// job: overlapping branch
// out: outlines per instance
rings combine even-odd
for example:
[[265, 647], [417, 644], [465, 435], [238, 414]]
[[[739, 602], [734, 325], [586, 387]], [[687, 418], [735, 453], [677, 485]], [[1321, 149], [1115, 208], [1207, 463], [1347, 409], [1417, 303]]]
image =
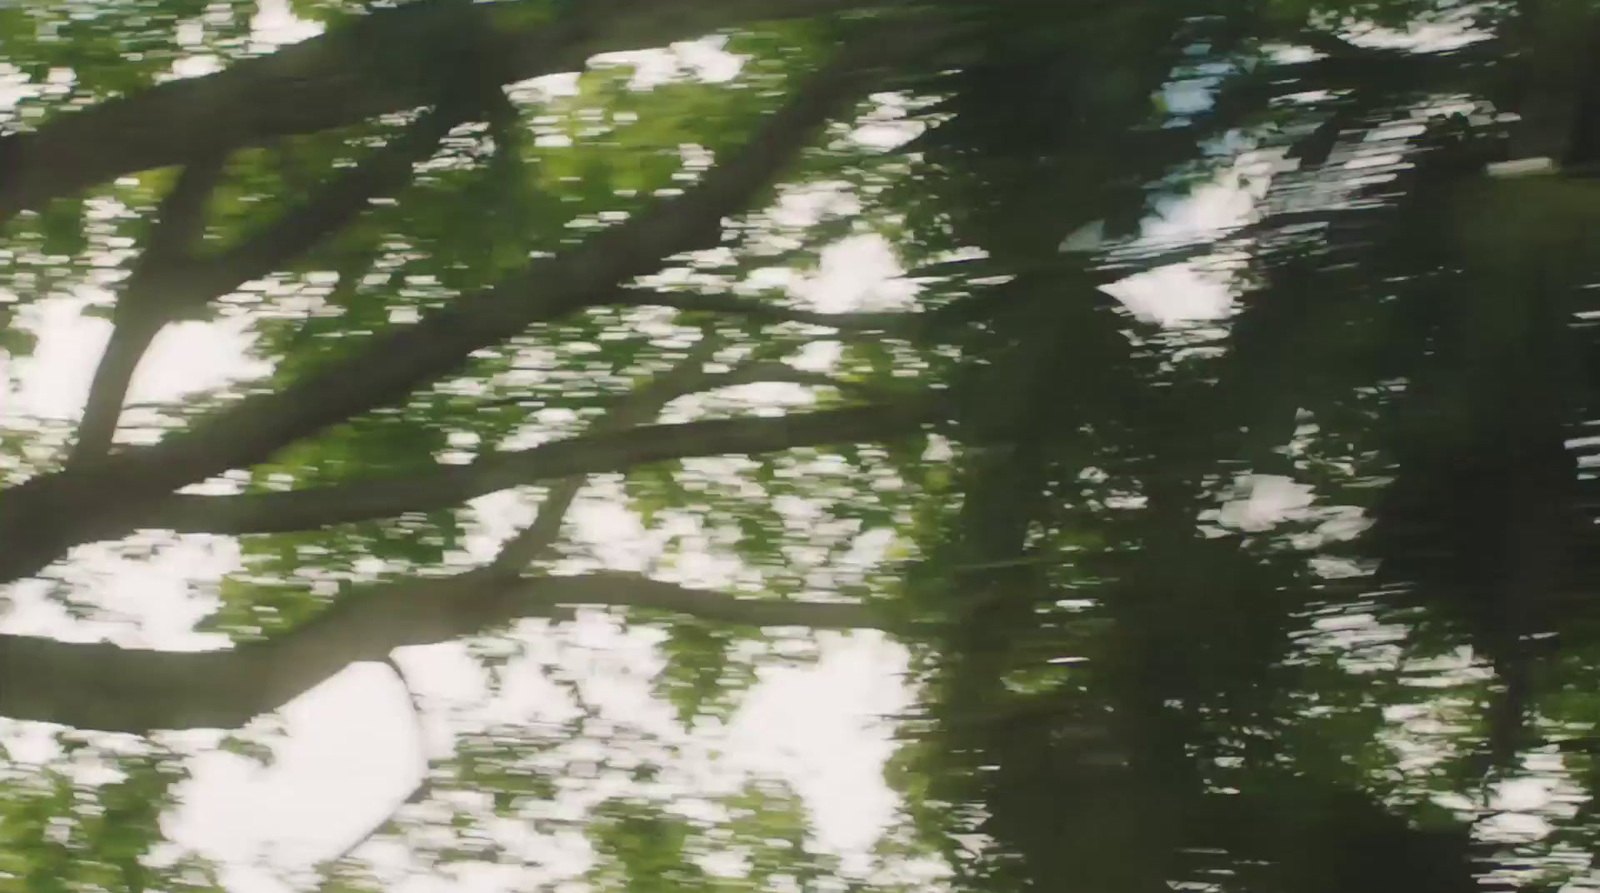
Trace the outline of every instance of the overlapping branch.
[[[591, 425], [589, 433], [600, 434], [626, 430], [647, 421], [654, 421], [667, 404], [678, 397], [694, 392], [705, 377], [703, 366], [714, 354], [717, 342], [716, 338], [706, 337], [669, 370], [614, 403], [602, 417]], [[549, 556], [559, 538], [566, 516], [582, 489], [586, 476], [579, 473], [560, 479], [549, 488], [534, 520], [528, 527], [502, 546], [489, 567], [511, 574], [518, 574], [529, 565]]]
[[[620, 430], [655, 419], [666, 405], [678, 397], [704, 390], [722, 376], [706, 373], [703, 367], [714, 355], [721, 340], [706, 336], [683, 358], [670, 369], [616, 402], [591, 428], [592, 433]], [[581, 490], [586, 478], [580, 474], [557, 481], [550, 487], [533, 520], [526, 528], [503, 545], [485, 571], [505, 573], [512, 583], [528, 565], [552, 554], [566, 516]], [[422, 801], [431, 791], [429, 768], [426, 764], [415, 785], [383, 820], [372, 825], [324, 864], [334, 864], [346, 858], [366, 843], [393, 819], [399, 810]], [[422, 707], [404, 672], [392, 655], [385, 660], [407, 691], [421, 742], [426, 739]]]
[[[860, 604], [744, 599], [625, 573], [603, 572], [573, 577], [524, 577], [528, 564], [544, 556], [559, 536], [562, 520], [590, 468], [572, 458], [605, 453], [606, 438], [621, 438], [635, 450], [685, 439], [659, 433], [678, 426], [647, 425], [672, 399], [740, 379], [741, 370], [713, 374], [703, 369], [717, 344], [706, 338], [676, 366], [620, 400], [587, 435], [565, 443], [551, 469], [567, 461], [564, 478], [548, 493], [532, 525], [503, 545], [495, 558], [480, 568], [450, 577], [375, 584], [344, 596], [315, 619], [278, 637], [225, 651], [179, 653], [129, 649], [24, 636], [0, 636], [0, 715], [98, 730], [140, 733], [161, 729], [237, 727], [311, 689], [356, 661], [389, 660], [398, 647], [449, 641], [522, 616], [548, 616], [561, 606], [644, 608], [743, 626], [801, 626], [819, 629], [882, 628], [883, 620]], [[320, 496], [334, 504], [354, 491], [334, 487]], [[260, 510], [258, 503], [244, 506], [243, 519]], [[375, 497], [392, 482], [371, 485]], [[721, 425], [735, 434], [749, 427]], [[732, 421], [780, 422], [781, 418]]]
[[376, 198], [392, 192], [410, 180], [414, 165], [433, 155], [443, 137], [464, 118], [465, 108], [440, 106], [421, 116], [400, 135], [357, 166], [345, 170], [320, 189], [233, 248], [210, 256], [200, 256], [195, 247], [204, 224], [204, 207], [225, 158], [218, 152], [187, 165], [162, 207], [151, 239], [117, 300], [112, 336], [96, 369], [68, 468], [99, 458], [108, 451], [134, 371], [158, 332], [171, 322], [187, 316], [246, 283], [273, 273], [346, 228]]
[[875, 69], [916, 46], [916, 38], [881, 34], [846, 48], [835, 62], [805, 81], [741, 149], [711, 168], [696, 186], [676, 198], [664, 200], [557, 258], [539, 261], [500, 285], [462, 298], [413, 325], [396, 327], [370, 339], [364, 350], [307, 375], [279, 391], [250, 397], [155, 445], [117, 453], [80, 472], [43, 475], [10, 490], [0, 502], [0, 582], [35, 574], [77, 543], [118, 535], [145, 523], [151, 509], [180, 488], [227, 470], [259, 462], [284, 446], [358, 414], [401, 400], [413, 389], [452, 371], [474, 352], [516, 335], [529, 325], [612, 299], [623, 284], [657, 271], [668, 257], [700, 247], [719, 231], [722, 219], [745, 210], [756, 193], [777, 177], [832, 114], [870, 89]]
[[624, 607], [678, 613], [742, 626], [829, 629], [883, 628], [886, 621], [870, 607], [859, 604], [746, 599], [628, 574], [605, 572], [569, 577], [513, 578], [475, 570], [455, 577], [383, 584], [349, 596], [306, 625], [284, 636], [223, 651], [183, 652], [126, 649], [103, 643], [74, 643], [39, 637], [0, 636], [0, 716], [115, 732], [142, 733], [164, 729], [235, 728], [313, 688], [356, 661], [381, 661], [397, 647], [445, 642], [518, 617], [538, 615], [561, 605]]
[[[719, 160], [694, 187], [602, 232], [577, 248], [405, 326], [395, 327], [277, 392], [249, 397], [152, 446], [105, 452], [121, 394], [101, 416], [85, 460], [0, 493], [0, 583], [34, 574], [77, 543], [119, 536], [144, 525], [237, 532], [298, 529], [453, 506], [482, 493], [557, 479], [537, 521], [484, 567], [458, 575], [376, 584], [345, 595], [313, 620], [274, 638], [215, 652], [162, 652], [21, 636], [0, 636], [0, 716], [118, 732], [238, 726], [285, 703], [357, 661], [384, 660], [398, 647], [449, 641], [507, 621], [574, 605], [644, 608], [742, 625], [853, 629], [884, 625], [865, 605], [744, 599], [628, 574], [528, 578], [523, 571], [552, 544], [583, 475], [687, 456], [760, 453], [826, 443], [875, 441], [908, 433], [933, 418], [933, 403], [918, 399], [769, 418], [717, 419], [674, 425], [642, 424], [675, 396], [716, 385], [716, 377], [690, 364], [645, 389], [589, 435], [401, 479], [372, 479], [296, 492], [216, 497], [176, 496], [178, 489], [229, 469], [250, 466], [289, 444], [361, 413], [390, 404], [531, 325], [607, 303], [676, 254], [703, 247], [788, 166], [830, 116], [871, 90], [878, 69], [914, 40], [883, 34], [846, 49], [835, 63], [805, 81], [743, 148]], [[406, 36], [431, 4], [415, 3], [341, 31], [205, 78], [181, 81], [55, 120], [37, 132], [0, 140], [0, 217], [117, 175], [342, 124], [425, 103], [438, 95], [426, 74], [395, 79], [348, 60], [406, 56]], [[575, 66], [593, 52], [671, 36], [667, 22], [700, 34], [714, 24], [871, 5], [827, 0], [594, 0], [533, 31], [491, 27], [479, 48], [509, 61], [480, 66], [509, 78]], [[378, 192], [402, 181], [418, 153], [427, 154], [450, 122], [438, 112], [363, 167], [355, 169], [234, 251], [212, 260], [151, 255], [182, 274], [168, 280], [179, 298], [206, 301], [279, 268], [338, 230]], [[726, 302], [697, 309], [756, 313], [798, 322], [887, 331], [888, 319], [830, 317]], [[457, 4], [454, 16], [489, 16], [514, 6]], [[176, 134], [210, 134], [203, 146], [173, 142]], [[438, 38], [423, 27], [411, 39]]]
[[468, 465], [440, 465], [431, 473], [377, 476], [336, 485], [280, 492], [233, 495], [177, 495], [156, 506], [143, 522], [149, 527], [196, 533], [233, 534], [285, 532], [449, 508], [476, 497], [518, 486], [585, 474], [624, 471], [635, 466], [680, 458], [737, 454], [754, 455], [825, 444], [874, 442], [906, 435], [939, 415], [933, 401], [909, 401], [896, 405], [868, 405], [779, 416], [705, 420], [598, 432], [527, 449], [489, 454]]
[[188, 161], [160, 204], [142, 252], [120, 294], [113, 317], [114, 331], [96, 369], [68, 468], [99, 458], [109, 449], [124, 398], [135, 369], [159, 330], [188, 307], [187, 297], [169, 286], [170, 271], [190, 258], [204, 231], [206, 208], [227, 160], [223, 152], [208, 152]]
[[[424, 0], [374, 12], [350, 25], [206, 76], [176, 80], [55, 118], [36, 131], [0, 136], [0, 220], [127, 174], [185, 162], [203, 137], [211, 147], [233, 149], [262, 145], [278, 138], [347, 126], [372, 117], [431, 104], [458, 60], [430, 49], [448, 37], [439, 27], [491, 36], [475, 50], [481, 70], [497, 72], [506, 83], [577, 69], [596, 54], [664, 45], [755, 22], [819, 16], [842, 11], [895, 5], [900, 0], [591, 0], [570, 4], [554, 22], [530, 13], [550, 5], [540, 0], [485, 5]], [[373, 59], [407, 59], [404, 76]]]

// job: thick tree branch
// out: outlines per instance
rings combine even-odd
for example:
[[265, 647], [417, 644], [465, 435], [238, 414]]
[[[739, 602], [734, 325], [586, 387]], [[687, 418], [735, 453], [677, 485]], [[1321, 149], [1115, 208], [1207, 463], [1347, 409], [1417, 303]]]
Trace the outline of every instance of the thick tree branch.
[[[202, 138], [214, 147], [237, 148], [262, 145], [276, 138], [322, 131], [429, 104], [437, 98], [437, 86], [454, 74], [455, 57], [429, 50], [443, 38], [434, 21], [445, 2], [412, 2], [363, 17], [354, 24], [202, 77], [177, 80], [53, 119], [39, 130], [0, 137], [0, 222], [17, 213], [130, 173], [182, 163]], [[497, 72], [507, 83], [580, 68], [596, 54], [658, 46], [756, 22], [818, 16], [854, 9], [893, 6], [901, 0], [590, 0], [571, 4], [557, 21], [539, 24], [526, 17], [514, 24], [519, 7], [546, 6], [541, 2], [463, 5], [466, 15], [453, 15], [449, 24], [466, 36], [493, 35], [476, 48], [480, 70]], [[404, 76], [374, 59], [407, 59]]]
[[517, 579], [476, 570], [456, 577], [381, 585], [345, 598], [299, 630], [269, 640], [223, 651], [178, 652], [126, 649], [102, 643], [73, 643], [28, 636], [0, 636], [0, 716], [61, 724], [77, 728], [141, 734], [163, 729], [234, 728], [299, 696], [357, 661], [381, 661], [397, 647], [446, 642], [507, 620], [544, 613], [559, 605], [588, 605], [651, 609], [744, 626], [831, 629], [884, 628], [885, 620], [869, 607], [858, 604], [743, 599], [624, 573]]
[[770, 453], [803, 446], [877, 441], [904, 435], [937, 417], [935, 403], [908, 401], [898, 405], [876, 405], [766, 417], [705, 420], [678, 424], [641, 426], [619, 431], [595, 433], [523, 450], [490, 454], [468, 465], [441, 465], [432, 473], [376, 477], [333, 486], [281, 492], [223, 496], [175, 495], [154, 509], [145, 525], [178, 531], [230, 534], [286, 532], [453, 507], [475, 497], [521, 485], [586, 474], [623, 471], [644, 464], [687, 457]]
[[872, 71], [916, 45], [918, 38], [881, 32], [846, 49], [834, 63], [805, 81], [786, 105], [770, 116], [744, 147], [710, 169], [696, 186], [678, 197], [662, 201], [557, 258], [541, 261], [496, 287], [470, 295], [412, 325], [397, 327], [368, 340], [366, 349], [277, 391], [248, 398], [153, 446], [126, 450], [75, 473], [44, 475], [10, 490], [0, 502], [0, 583], [31, 575], [61, 556], [70, 546], [138, 525], [151, 506], [179, 488], [227, 470], [259, 462], [283, 446], [360, 413], [398, 401], [416, 387], [451, 372], [473, 352], [512, 337], [530, 325], [609, 298], [625, 283], [658, 270], [666, 257], [702, 247], [724, 218], [743, 211], [757, 192], [776, 178], [835, 111], [870, 88]]

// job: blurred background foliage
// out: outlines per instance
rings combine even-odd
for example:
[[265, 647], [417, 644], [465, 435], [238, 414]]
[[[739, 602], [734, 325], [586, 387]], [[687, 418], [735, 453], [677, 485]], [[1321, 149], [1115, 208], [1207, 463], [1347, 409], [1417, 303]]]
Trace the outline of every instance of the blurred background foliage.
[[[585, 499], [628, 507], [655, 551], [647, 569], [765, 598], [848, 597], [879, 606], [908, 653], [912, 701], [884, 775], [901, 807], [869, 859], [826, 851], [798, 794], [782, 780], [724, 770], [695, 733], [728, 721], [763, 668], [811, 660], [816, 641], [633, 611], [610, 616], [652, 638], [651, 684], [670, 722], [620, 715], [590, 691], [604, 680], [557, 618], [532, 618], [468, 645], [495, 699], [511, 674], [541, 678], [564, 716], [475, 724], [419, 702], [418, 717], [452, 732], [411, 797], [369, 841], [286, 882], [344, 892], [396, 884], [372, 848], [401, 843], [404, 870], [451, 874], [482, 863], [527, 867], [528, 886], [614, 890], [972, 890], [1460, 891], [1474, 885], [1577, 889], [1592, 883], [1600, 647], [1595, 609], [1596, 416], [1595, 188], [1581, 176], [1489, 180], [1483, 166], [1508, 157], [1539, 45], [1526, 24], [1554, 5], [1595, 34], [1597, 12], [1586, 2], [1086, 2], [918, 4], [961, 23], [949, 53], [900, 67], [722, 238], [657, 278], [661, 289], [785, 302], [823, 272], [828, 248], [864, 238], [887, 247], [902, 272], [870, 307], [919, 310], [917, 330], [888, 338], [660, 307], [585, 310], [478, 353], [458, 375], [283, 451], [241, 483], [259, 492], [401, 473], [577, 433], [636, 387], [706, 347], [711, 376], [770, 363], [828, 371], [835, 384], [744, 395], [735, 388], [670, 404], [678, 420], [848, 399], [850, 389], [946, 393], [950, 416], [914, 442], [685, 460], [595, 477]], [[297, 263], [212, 308], [212, 319], [245, 327], [266, 373], [128, 416], [150, 438], [247, 392], [274, 390], [363, 336], [498, 281], [532, 255], [559, 252], [685, 183], [744, 137], [832, 47], [834, 23], [819, 17], [729, 33], [730, 73], [607, 57], [574, 78], [516, 86], [512, 129], [457, 128], [405, 189]], [[215, 866], [166, 842], [161, 825], [190, 754], [211, 745], [270, 760], [274, 730], [266, 723], [224, 739], [142, 740], [47, 729], [46, 759], [0, 759], [0, 890], [215, 889]], [[16, 97], [5, 126], [34, 129], [78, 107], [149, 88], [181, 65], [224, 65], [274, 49], [250, 35], [264, 13], [251, 2], [19, 0], [0, 10], [0, 59]], [[357, 585], [460, 566], [489, 521], [481, 506], [239, 540], [240, 564], [201, 593], [213, 606], [198, 628], [245, 641], [300, 626]], [[101, 315], [173, 172], [151, 170], [10, 221], [0, 251], [0, 351], [20, 362], [34, 347], [29, 305], [66, 297]], [[204, 244], [221, 249], [400, 131], [400, 118], [365, 121], [236, 154], [213, 201]], [[0, 454], [9, 480], [51, 466], [70, 434], [58, 421], [11, 417]], [[115, 621], [92, 570], [55, 568], [47, 595], [86, 620]], [[365, 3], [295, 1], [287, 14], [336, 28], [361, 18]], [[1221, 190], [1250, 199], [1238, 219], [1174, 225]], [[605, 565], [604, 544], [565, 541], [550, 567]], [[582, 848], [591, 861], [575, 878], [551, 879], [547, 848]], [[1157, 320], [1148, 309], [1186, 289], [1220, 306]], [[517, 25], [560, 20], [564, 4], [504, 3]], [[1575, 157], [1595, 109], [1585, 92], [1570, 110]], [[158, 552], [177, 537], [144, 533], [135, 548]], [[532, 511], [540, 487], [506, 503]]]

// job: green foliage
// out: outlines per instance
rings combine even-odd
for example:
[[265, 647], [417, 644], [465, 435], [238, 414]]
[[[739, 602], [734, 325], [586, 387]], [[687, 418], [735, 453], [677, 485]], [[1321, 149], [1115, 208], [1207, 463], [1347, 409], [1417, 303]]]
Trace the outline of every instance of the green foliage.
[[837, 877], [839, 862], [829, 854], [817, 851], [810, 842], [811, 823], [797, 793], [781, 782], [756, 779], [731, 795], [714, 800], [715, 809], [725, 817], [714, 825], [688, 818], [665, 804], [645, 800], [613, 799], [596, 807], [586, 831], [599, 860], [588, 876], [597, 889], [708, 890], [728, 891], [786, 889], [805, 891], [836, 888], [826, 882]]
[[[944, 4], [962, 26], [952, 44], [881, 73], [880, 107], [904, 110], [914, 142], [878, 152], [837, 126], [753, 197], [716, 248], [673, 259], [648, 287], [789, 306], [844, 239], [881, 238], [914, 283], [918, 328], [868, 336], [730, 313], [602, 305], [564, 314], [476, 352], [449, 375], [295, 442], [228, 478], [244, 494], [419, 477], [602, 425], [709, 344], [693, 377], [825, 365], [832, 382], [770, 398], [688, 387], [642, 421], [728, 418], [944, 396], [945, 418], [914, 437], [637, 464], [590, 481], [584, 496], [614, 499], [660, 548], [634, 563], [753, 601], [852, 599], [873, 607], [908, 648], [917, 703], [884, 774], [901, 806], [866, 872], [819, 845], [802, 797], [780, 780], [738, 773], [718, 791], [686, 769], [726, 724], [766, 668], [806, 659], [815, 644], [656, 609], [580, 614], [578, 634], [547, 604], [460, 643], [484, 683], [483, 714], [504, 718], [505, 694], [532, 679], [547, 687], [549, 715], [468, 721], [414, 696], [422, 728], [444, 716], [452, 744], [374, 837], [404, 844], [413, 865], [459, 881], [473, 865], [531, 863], [537, 843], [587, 841], [583, 888], [605, 892], [909, 890], [908, 864], [936, 862], [944, 886], [985, 893], [1027, 889], [1461, 890], [1483, 874], [1465, 843], [1495, 807], [1485, 786], [1521, 774], [1570, 787], [1575, 808], [1542, 807], [1552, 831], [1495, 864], [1563, 879], [1565, 852], [1595, 850], [1593, 585], [1593, 447], [1565, 442], [1593, 425], [1592, 188], [1562, 179], [1475, 179], [1501, 128], [1481, 86], [1518, 57], [1329, 46], [1309, 60], [1275, 49], [1313, 27], [1410, 24], [1455, 11], [1439, 2]], [[535, 303], [554, 285], [526, 266], [614, 233], [733, 157], [832, 50], [841, 21], [795, 21], [731, 34], [742, 68], [715, 84], [683, 68], [645, 88], [633, 63], [592, 64], [567, 91], [517, 85], [506, 119], [457, 127], [403, 188], [369, 204], [353, 224], [194, 318], [242, 317], [266, 374], [197, 395], [123, 429], [149, 439], [358, 354], [382, 331], [468, 306], [490, 288]], [[160, 845], [189, 753], [83, 735], [40, 765], [0, 762], [0, 890], [213, 889], [212, 867]], [[564, 482], [542, 481], [479, 505], [239, 538], [239, 565], [199, 588], [214, 602], [197, 630], [226, 633], [241, 650], [290, 635], [392, 581], [439, 576], [491, 555], [506, 518], [557, 502]], [[22, 130], [158, 82], [183, 58], [243, 59], [253, 3], [17, 2], [0, 9], [0, 54], [26, 82], [10, 122]], [[14, 216], [0, 235], [0, 349], [9, 364], [33, 350], [21, 319], [45, 300], [81, 293], [87, 315], [107, 315], [179, 172], [149, 170]], [[293, 135], [234, 151], [206, 208], [199, 258], [222, 257], [401, 136], [407, 113]], [[1169, 246], [1136, 239], [1153, 209], [1215, 180], [1244, 146], [1289, 151], [1248, 234]], [[1163, 329], [1135, 319], [1103, 290], [1124, 275], [1215, 252], [1232, 305], [1222, 317]], [[653, 637], [648, 689], [676, 724], [608, 711], [580, 630], [602, 627]], [[0, 467], [6, 486], [58, 465], [70, 435], [50, 419], [6, 419]], [[1238, 519], [1239, 492], [1266, 474], [1309, 488], [1309, 502], [1266, 525]], [[513, 0], [487, 12], [502, 37], [559, 25], [572, 6]], [[294, 0], [294, 15], [338, 29], [383, 8], [356, 0]], [[321, 875], [323, 890], [384, 889], [359, 849]], [[565, 538], [541, 552], [530, 575], [607, 563]], [[272, 742], [250, 733], [223, 737], [217, 748], [271, 766]], [[1180, 114], [1163, 97], [1177, 81], [1208, 83], [1206, 108]], [[1061, 251], [1064, 238], [1099, 225], [1116, 243], [1089, 255]], [[66, 585], [66, 607], [103, 620], [95, 594]], [[492, 612], [465, 600], [432, 622], [450, 624]], [[821, 196], [821, 211], [795, 215], [774, 206]], [[1434, 120], [1470, 96], [1475, 114]]]
[[[27, 77], [27, 83], [42, 88], [44, 96], [30, 95], [19, 103], [13, 114], [32, 125], [65, 105], [77, 105], [150, 86], [177, 62], [208, 52], [226, 57], [240, 53], [256, 8], [255, 1], [213, 3], [202, 0], [114, 0], [110, 2], [77, 2], [58, 0], [24, 0], [0, 10], [0, 57]], [[70, 87], [52, 79], [53, 75], [70, 74]]]
[[8, 762], [0, 766], [0, 889], [22, 891], [69, 891], [92, 890], [140, 891], [152, 888], [179, 890], [221, 890], [213, 866], [189, 853], [155, 855], [163, 837], [159, 819], [174, 804], [175, 786], [187, 779], [187, 772], [174, 753], [148, 748], [103, 749], [67, 738], [63, 758], [45, 766], [27, 766]]
[[654, 893], [705, 889], [707, 885], [706, 872], [684, 851], [693, 829], [690, 823], [680, 818], [664, 814], [648, 806], [621, 801], [613, 801], [596, 809], [590, 833], [602, 865], [593, 875], [593, 881], [599, 888], [640, 889]]
[[655, 690], [676, 708], [679, 720], [687, 726], [702, 715], [725, 719], [736, 704], [729, 699], [733, 689], [744, 688], [754, 681], [754, 668], [730, 653], [736, 643], [731, 635], [697, 624], [675, 624], [660, 647], [666, 662], [665, 670], [656, 678]]

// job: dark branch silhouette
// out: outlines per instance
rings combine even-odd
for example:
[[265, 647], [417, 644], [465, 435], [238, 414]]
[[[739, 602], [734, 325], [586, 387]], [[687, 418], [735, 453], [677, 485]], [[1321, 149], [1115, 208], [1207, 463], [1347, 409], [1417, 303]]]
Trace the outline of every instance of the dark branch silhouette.
[[[213, 75], [175, 80], [54, 119], [39, 130], [0, 136], [0, 223], [14, 214], [134, 172], [178, 164], [190, 157], [201, 134], [212, 147], [235, 149], [258, 146], [282, 137], [318, 132], [433, 103], [439, 83], [452, 73], [453, 57], [429, 50], [443, 37], [432, 17], [448, 4], [419, 2], [373, 12], [350, 25], [266, 55], [241, 61]], [[894, 6], [902, 0], [591, 0], [573, 5], [555, 22], [507, 25], [514, 15], [500, 16], [481, 5], [461, 4], [447, 24], [462, 31], [494, 35], [480, 50], [482, 70], [498, 72], [507, 83], [580, 68], [596, 54], [666, 45], [752, 22], [811, 17], [856, 9]], [[406, 60], [404, 71], [372, 61], [385, 58]], [[547, 4], [504, 3], [501, 8]]]
[[[361, 164], [345, 171], [308, 198], [234, 248], [210, 257], [195, 252], [206, 198], [223, 164], [221, 155], [186, 170], [162, 208], [152, 242], [141, 257], [116, 304], [113, 333], [94, 376], [69, 468], [104, 455], [109, 449], [133, 373], [159, 330], [248, 282], [272, 274], [344, 229], [376, 198], [395, 191], [409, 181], [415, 164], [430, 157], [449, 130], [467, 116], [463, 106], [441, 107], [427, 113]], [[179, 241], [163, 233], [175, 211], [185, 227], [196, 231]]]
[[900, 405], [875, 405], [765, 417], [705, 420], [678, 424], [641, 426], [618, 431], [598, 432], [522, 450], [489, 454], [468, 465], [438, 465], [432, 473], [369, 477], [338, 485], [281, 492], [222, 496], [176, 495], [155, 506], [142, 526], [188, 532], [231, 534], [286, 532], [449, 508], [494, 491], [576, 475], [622, 471], [635, 466], [685, 457], [771, 453], [797, 447], [878, 441], [910, 433], [938, 416], [932, 401], [908, 401]]
[[874, 332], [905, 335], [913, 331], [926, 315], [912, 312], [821, 312], [786, 306], [745, 296], [656, 289], [623, 289], [612, 303], [627, 306], [662, 306], [684, 311], [735, 314], [781, 323], [785, 322], [837, 329], [849, 332]]
[[282, 636], [221, 651], [171, 652], [122, 648], [103, 643], [76, 643], [31, 636], [0, 636], [0, 716], [62, 724], [77, 728], [140, 734], [163, 729], [234, 728], [297, 697], [356, 662], [384, 660], [394, 648], [450, 641], [512, 619], [543, 614], [562, 604], [630, 608], [685, 614], [716, 622], [755, 627], [806, 627], [814, 629], [882, 629], [886, 621], [862, 604], [744, 599], [629, 574], [604, 572], [581, 576], [525, 578], [481, 570], [441, 579], [423, 579], [378, 585], [344, 598], [313, 620]]
[[108, 451], [132, 375], [157, 333], [169, 322], [192, 310], [192, 296], [181, 288], [172, 272], [182, 269], [192, 256], [204, 230], [206, 207], [226, 163], [226, 153], [212, 151], [186, 164], [159, 206], [145, 246], [119, 296], [113, 314], [114, 329], [95, 372], [75, 444], [66, 466], [72, 468], [97, 458]]
[[871, 72], [914, 48], [929, 35], [880, 32], [843, 50], [833, 63], [803, 81], [784, 106], [769, 116], [744, 146], [709, 170], [695, 186], [677, 197], [661, 201], [559, 257], [539, 261], [495, 287], [462, 298], [413, 325], [396, 327], [371, 338], [362, 352], [328, 364], [280, 390], [248, 398], [155, 445], [119, 452], [81, 472], [40, 475], [9, 491], [0, 506], [0, 539], [8, 544], [0, 559], [0, 582], [35, 574], [77, 543], [143, 524], [150, 508], [177, 489], [231, 469], [262, 461], [280, 448], [361, 413], [395, 403], [414, 389], [454, 370], [475, 351], [513, 337], [532, 323], [553, 319], [614, 297], [620, 285], [657, 271], [668, 257], [695, 249], [720, 236], [721, 220], [746, 209], [755, 195], [785, 169], [831, 116], [866, 93], [874, 82]]

